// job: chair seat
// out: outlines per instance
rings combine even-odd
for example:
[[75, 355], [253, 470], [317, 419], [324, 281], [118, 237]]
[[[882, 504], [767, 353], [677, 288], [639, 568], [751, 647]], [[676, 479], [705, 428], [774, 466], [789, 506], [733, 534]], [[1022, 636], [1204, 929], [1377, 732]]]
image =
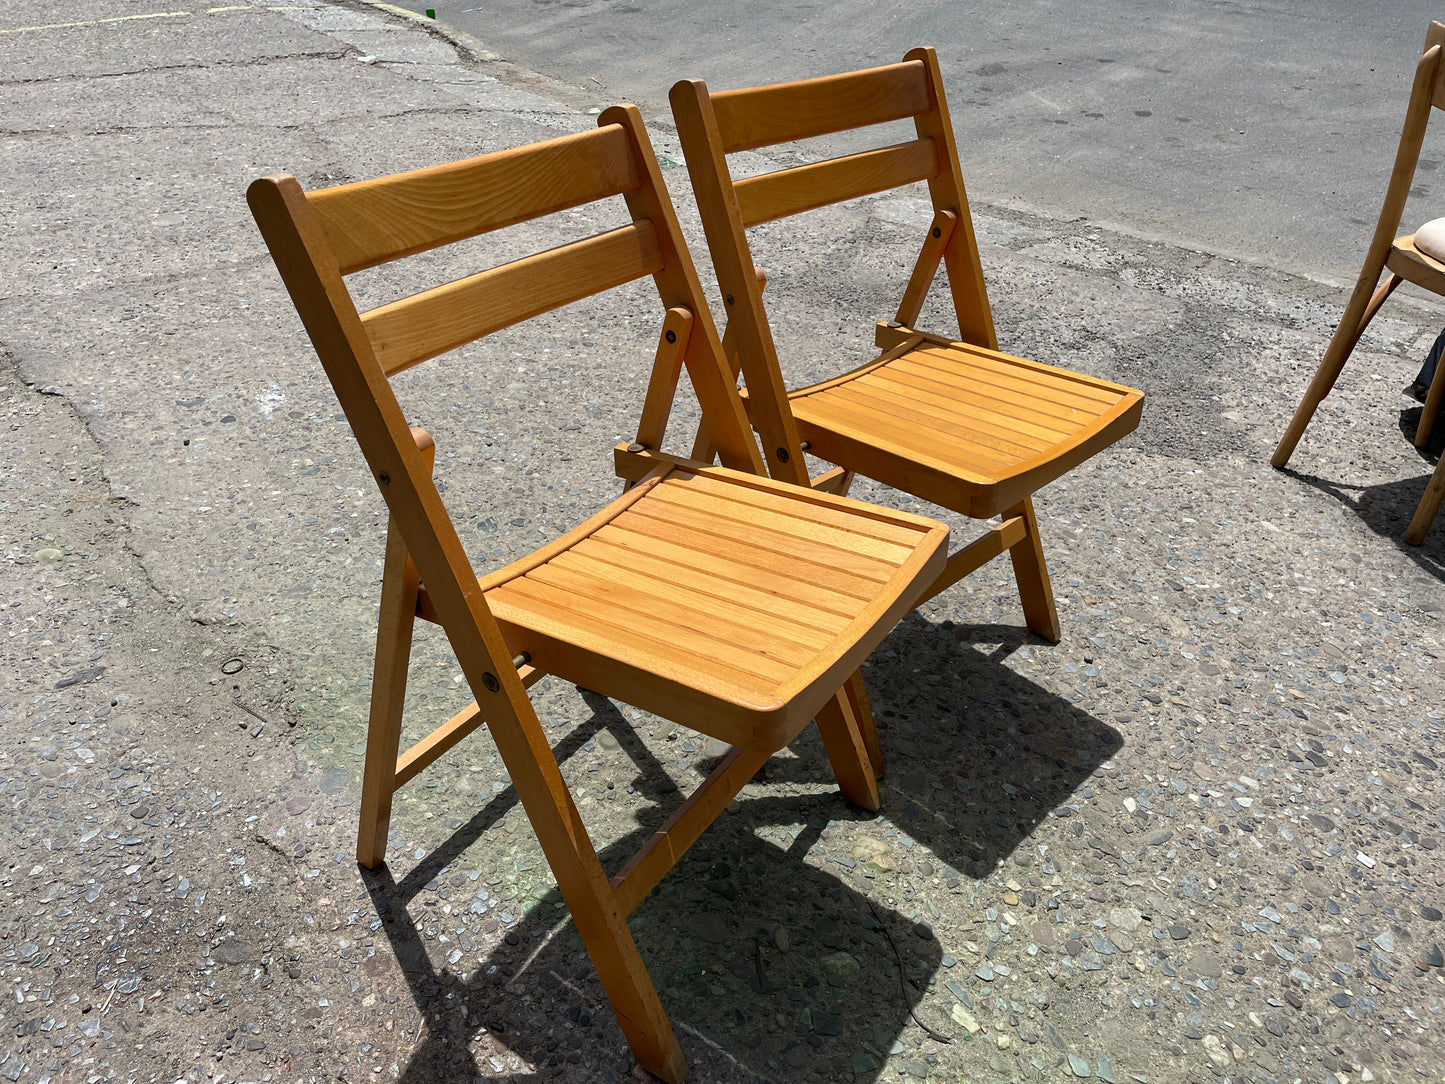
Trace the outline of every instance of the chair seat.
[[666, 704], [669, 716], [737, 747], [780, 749], [809, 721], [909, 609], [943, 566], [948, 532], [944, 524], [727, 470], [676, 468], [650, 477], [555, 543], [478, 581], [510, 647], [528, 652], [539, 669], [645, 709]]
[[1132, 431], [1141, 417], [1143, 393], [1124, 386], [961, 343], [916, 334], [883, 357], [841, 377], [788, 394], [800, 435], [819, 457], [970, 516], [985, 518], [996, 515]]
[[[1386, 259], [1386, 267], [1402, 278], [1432, 291], [1438, 295], [1445, 295], [1445, 263], [1422, 248], [1417, 242], [1418, 233], [1396, 238]], [[1421, 233], [1425, 232], [1426, 227], [1422, 227]], [[1432, 221], [1427, 227], [1434, 225]]]

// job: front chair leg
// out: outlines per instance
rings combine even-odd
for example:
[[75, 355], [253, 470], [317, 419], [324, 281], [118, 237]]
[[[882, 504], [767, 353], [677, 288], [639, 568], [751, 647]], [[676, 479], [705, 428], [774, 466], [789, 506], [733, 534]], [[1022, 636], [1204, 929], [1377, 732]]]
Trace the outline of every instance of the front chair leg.
[[1061, 639], [1061, 629], [1039, 536], [1037, 520], [1031, 496], [1003, 514], [1005, 519], [1021, 515], [1025, 526], [1025, 535], [1009, 550], [1027, 626], [1038, 635], [1055, 644]]
[[855, 671], [844, 686], [844, 690], [857, 723], [876, 779], [881, 781], [885, 776], [886, 763], [877, 734], [861, 671]]

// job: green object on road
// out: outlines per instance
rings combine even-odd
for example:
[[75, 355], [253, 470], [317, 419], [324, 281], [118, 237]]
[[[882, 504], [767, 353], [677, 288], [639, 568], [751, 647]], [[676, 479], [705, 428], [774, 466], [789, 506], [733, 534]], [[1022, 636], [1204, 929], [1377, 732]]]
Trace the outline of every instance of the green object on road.
[[435, 9], [426, 9], [425, 12], [426, 17], [430, 19], [435, 19]]

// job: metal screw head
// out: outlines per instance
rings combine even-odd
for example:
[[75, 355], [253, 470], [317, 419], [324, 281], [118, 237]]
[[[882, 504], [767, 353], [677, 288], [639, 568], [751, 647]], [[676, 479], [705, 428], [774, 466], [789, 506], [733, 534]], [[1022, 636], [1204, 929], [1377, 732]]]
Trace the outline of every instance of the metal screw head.
[[789, 463], [790, 455], [786, 448], [778, 447], [775, 452], [777, 460], [781, 463]]
[[725, 296], [725, 300], [726, 304], [730, 306], [734, 304], [734, 296], [730, 294]]
[[378, 482], [383, 485], [389, 484], [389, 474], [385, 471], [378, 472]]
[[482, 677], [482, 682], [485, 688], [490, 692], [494, 693], [499, 691], [500, 687], [500, 683], [495, 675], [489, 672], [485, 672]]
[[941, 228], [935, 226], [932, 230], [932, 237], [936, 239], [941, 237]]
[[665, 338], [668, 343], [671, 344], [676, 342], [676, 333], [672, 330], [667, 330], [665, 333]]
[[631, 453], [640, 453], [646, 450], [646, 446], [637, 442], [633, 442], [628, 445], [626, 450]]

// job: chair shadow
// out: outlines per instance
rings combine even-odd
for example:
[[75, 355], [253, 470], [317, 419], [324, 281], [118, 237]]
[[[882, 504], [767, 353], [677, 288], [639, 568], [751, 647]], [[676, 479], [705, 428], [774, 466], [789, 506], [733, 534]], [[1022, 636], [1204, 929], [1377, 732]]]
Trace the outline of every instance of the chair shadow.
[[[1404, 542], [1405, 532], [1431, 475], [1370, 486], [1361, 486], [1323, 478], [1287, 467], [1282, 472], [1332, 497], [1354, 511], [1363, 523], [1375, 533], [1387, 539], [1422, 569], [1438, 579], [1445, 579], [1445, 538], [1434, 524], [1419, 547]], [[1437, 424], [1425, 448], [1415, 449], [1431, 473], [1445, 448], [1445, 424]], [[1423, 411], [1417, 406], [1401, 410], [1399, 418], [1399, 430], [1412, 446]]]
[[[1004, 627], [945, 628], [910, 614], [884, 645], [908, 664], [898, 669], [877, 656], [864, 671], [889, 766], [883, 787], [885, 820], [851, 806], [826, 787], [832, 777], [821, 742], [812, 728], [759, 774], [765, 792], [719, 818], [628, 920], [691, 1067], [690, 1079], [722, 1082], [793, 1078], [821, 1067], [828, 1078], [872, 1081], [895, 1043], [918, 1044], [918, 1057], [940, 1049], [909, 1017], [915, 1008], [929, 1027], [953, 1035], [942, 979], [958, 979], [981, 1001], [989, 992], [965, 967], [941, 974], [948, 951], [929, 927], [925, 901], [972, 890], [972, 882], [1013, 856], [1024, 881], [1040, 859], [1022, 846], [1037, 825], [1123, 744], [1119, 733], [1001, 663], [1032, 637], [1026, 630]], [[402, 1081], [490, 1079], [622, 1081], [634, 1064], [584, 949], [553, 888], [526, 911], [493, 902], [488, 918], [509, 907], [516, 921], [481, 963], [434, 967], [409, 906], [437, 877], [464, 878], [450, 867], [518, 802], [514, 790], [498, 795], [398, 883], [384, 865], [362, 875], [427, 1029], [403, 1071]], [[673, 781], [609, 700], [584, 692], [594, 715], [556, 746], [562, 762], [605, 727], [616, 737], [638, 772], [631, 786], [644, 801], [682, 798]], [[889, 844], [894, 870], [867, 866], [830, 842], [829, 825], [844, 821], [872, 822], [862, 831]], [[600, 854], [609, 871], [634, 852], [665, 814], [657, 803], [637, 809], [638, 828]], [[470, 1049], [482, 1033], [539, 1068], [511, 1074]], [[1036, 902], [1027, 888], [1017, 909], [1026, 918]], [[997, 647], [990, 654], [960, 642], [960, 636]], [[903, 958], [906, 983], [900, 982], [895, 952]]]

